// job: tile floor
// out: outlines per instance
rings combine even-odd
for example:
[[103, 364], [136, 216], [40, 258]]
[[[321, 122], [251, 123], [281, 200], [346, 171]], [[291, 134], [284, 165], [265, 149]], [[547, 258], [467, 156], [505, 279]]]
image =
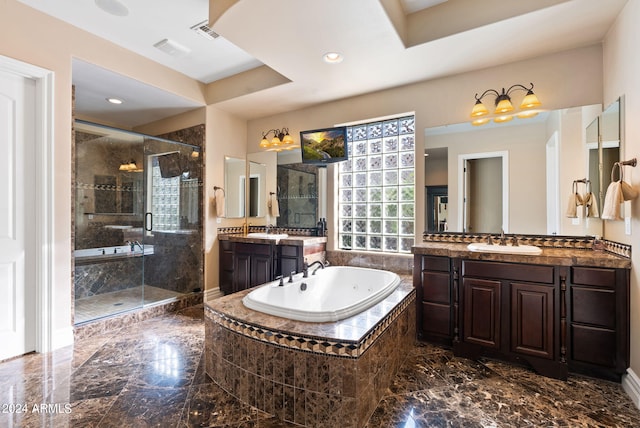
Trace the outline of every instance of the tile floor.
[[[250, 427], [293, 427], [240, 403], [213, 384], [203, 371], [203, 309], [201, 305], [172, 314], [144, 321], [108, 334], [79, 341], [73, 346], [48, 354], [33, 354], [0, 363], [0, 427]], [[540, 377], [527, 370], [492, 361], [475, 362], [454, 357], [450, 351], [425, 344], [417, 344], [368, 423], [367, 428], [460, 427], [640, 427], [640, 414], [618, 384], [571, 375], [567, 382]]]
[[75, 314], [75, 323], [81, 323], [128, 311], [146, 305], [154, 304], [179, 297], [181, 294], [175, 291], [167, 290], [157, 287], [146, 285], [116, 291], [107, 293], [100, 294], [76, 300], [74, 308]]

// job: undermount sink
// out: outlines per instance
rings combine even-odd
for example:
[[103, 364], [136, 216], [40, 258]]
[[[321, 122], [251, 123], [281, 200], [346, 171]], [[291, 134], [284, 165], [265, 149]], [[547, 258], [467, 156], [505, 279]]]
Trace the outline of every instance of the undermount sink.
[[274, 239], [274, 240], [287, 238], [289, 234], [274, 234], [259, 232], [254, 232], [252, 233], [248, 233], [247, 236], [248, 237], [264, 239]]
[[538, 247], [529, 245], [523, 245], [513, 246], [509, 244], [508, 245], [504, 245], [481, 243], [470, 243], [467, 247], [470, 251], [481, 252], [499, 253], [508, 254], [515, 254], [536, 255], [541, 254], [542, 250]]

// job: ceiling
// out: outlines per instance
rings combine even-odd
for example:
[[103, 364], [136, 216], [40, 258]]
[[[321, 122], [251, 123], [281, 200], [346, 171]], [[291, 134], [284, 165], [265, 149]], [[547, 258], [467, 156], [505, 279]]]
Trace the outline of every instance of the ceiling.
[[[75, 0], [17, 0], [25, 4], [128, 49], [215, 88], [216, 84], [231, 82], [242, 90], [235, 94], [210, 101], [219, 108], [247, 119], [259, 118], [316, 104], [416, 82], [493, 66], [600, 42], [627, 0], [485, 0], [481, 3], [472, 0], [239, 0], [209, 27], [220, 36], [209, 40], [190, 28], [197, 24], [207, 23], [210, 1], [215, 5], [222, 0], [100, 0], [79, 2]], [[73, 80], [76, 87], [76, 108], [78, 112], [107, 122], [133, 127], [198, 107], [194, 102], [97, 66], [74, 59]], [[345, 59], [337, 64], [326, 64], [321, 57], [329, 51], [341, 52]], [[117, 108], [104, 102], [109, 96], [122, 97], [128, 101]], [[153, 46], [165, 38], [176, 55], [167, 53]]]

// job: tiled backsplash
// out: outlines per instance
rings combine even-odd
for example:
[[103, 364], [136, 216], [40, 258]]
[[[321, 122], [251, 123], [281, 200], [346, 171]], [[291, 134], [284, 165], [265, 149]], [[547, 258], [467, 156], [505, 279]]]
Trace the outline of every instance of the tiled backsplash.
[[[564, 248], [584, 250], [593, 250], [594, 247], [595, 237], [591, 236], [573, 236], [551, 235], [530, 235], [508, 234], [509, 237], [516, 237], [519, 243], [525, 245], [532, 245], [544, 248]], [[456, 232], [443, 232], [439, 233], [423, 233], [423, 242], [460, 243], [487, 242], [489, 235], [495, 242], [500, 239], [500, 234], [494, 234], [484, 233], [472, 234]], [[631, 246], [606, 240], [602, 240], [604, 250], [627, 258], [631, 258]]]

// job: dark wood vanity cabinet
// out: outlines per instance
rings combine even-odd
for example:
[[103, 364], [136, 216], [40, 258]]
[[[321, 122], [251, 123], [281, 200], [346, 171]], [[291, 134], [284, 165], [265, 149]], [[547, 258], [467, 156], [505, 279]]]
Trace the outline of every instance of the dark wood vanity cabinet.
[[309, 263], [316, 260], [325, 260], [325, 242], [313, 242], [305, 241], [298, 245], [283, 243], [266, 243], [244, 242], [222, 239], [220, 243], [220, 251], [219, 258], [220, 262], [219, 277], [220, 290], [226, 295], [272, 281], [280, 275], [287, 276], [294, 272], [302, 272], [305, 258], [307, 258]]
[[278, 248], [278, 253], [277, 274], [285, 276], [289, 275], [293, 272], [302, 272], [304, 259], [303, 252], [304, 247], [291, 245], [280, 245]]
[[453, 322], [454, 312], [452, 296], [452, 269], [450, 257], [430, 256], [416, 256], [414, 274], [414, 284], [420, 284], [416, 287], [417, 317], [417, 331], [420, 339], [451, 345], [453, 336]]
[[274, 245], [270, 244], [265, 244], [245, 243], [235, 242], [233, 246], [233, 292], [242, 290], [271, 281], [273, 280], [275, 271], [274, 254]]
[[220, 240], [220, 263], [219, 278], [220, 288], [223, 294], [230, 294], [239, 291], [273, 280], [275, 270], [274, 245], [267, 244], [242, 243]]
[[569, 319], [569, 365], [573, 370], [590, 375], [618, 380], [625, 372], [629, 364], [629, 270], [619, 269], [584, 267], [572, 267], [569, 289], [570, 308]]
[[619, 381], [629, 364], [629, 269], [623, 269], [541, 265], [465, 259], [415, 254], [414, 263], [414, 283], [417, 290], [417, 327], [419, 339], [452, 345], [455, 355], [476, 359], [484, 356], [527, 364], [543, 375], [564, 379], [570, 371]]
[[460, 260], [460, 282], [453, 284], [455, 293], [459, 296], [461, 316], [458, 337], [454, 337], [454, 351], [457, 355], [475, 358], [479, 356], [501, 357], [518, 362], [526, 362], [539, 372], [552, 377], [566, 378], [567, 370], [565, 351], [561, 338], [561, 327], [564, 317], [560, 293], [560, 284], [566, 276], [566, 269], [560, 267], [471, 260]]
[[233, 251], [233, 242], [225, 240], [220, 240], [219, 263], [219, 286], [222, 293], [226, 295], [234, 292], [233, 287], [233, 274], [234, 270]]

